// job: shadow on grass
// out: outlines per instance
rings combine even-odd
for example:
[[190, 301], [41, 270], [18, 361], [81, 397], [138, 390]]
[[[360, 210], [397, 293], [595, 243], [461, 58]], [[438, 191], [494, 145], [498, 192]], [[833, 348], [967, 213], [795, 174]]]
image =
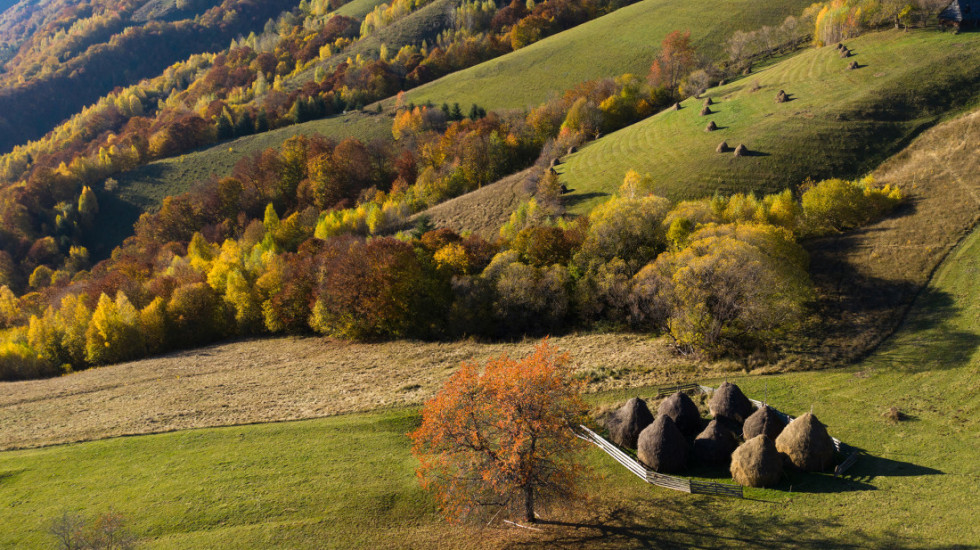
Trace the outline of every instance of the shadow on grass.
[[609, 193], [595, 192], [576, 194], [570, 194], [576, 191], [573, 189], [569, 189], [569, 194], [563, 195], [562, 199], [565, 207], [570, 208], [587, 201], [597, 198], [604, 197], [608, 197]]
[[[545, 530], [540, 537], [510, 545], [515, 548], [525, 547], [646, 548], [729, 548], [740, 547], [763, 548], [921, 548], [926, 541], [912, 541], [908, 535], [888, 534], [875, 535], [847, 529], [842, 523], [832, 518], [785, 519], [776, 514], [760, 514], [753, 505], [746, 503], [745, 511], [726, 509], [708, 505], [701, 499], [685, 503], [671, 502], [664, 505], [639, 502], [629, 506], [622, 505], [592, 513], [584, 519], [576, 521], [543, 521], [538, 524]], [[931, 548], [958, 548], [954, 546], [937, 546], [930, 544]]]

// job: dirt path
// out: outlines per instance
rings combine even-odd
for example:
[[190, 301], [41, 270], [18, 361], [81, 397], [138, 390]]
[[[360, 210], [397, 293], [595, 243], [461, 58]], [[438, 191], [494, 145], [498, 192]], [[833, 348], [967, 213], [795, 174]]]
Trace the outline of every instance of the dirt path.
[[[505, 352], [516, 357], [529, 352], [538, 340], [509, 344], [395, 342], [376, 344], [352, 344], [313, 338], [275, 338], [227, 343], [146, 360], [93, 369], [58, 378], [0, 384], [0, 450], [192, 428], [308, 418], [394, 406], [420, 403], [434, 392], [443, 381], [463, 360], [482, 360]], [[673, 355], [662, 341], [631, 335], [575, 335], [551, 339], [554, 344], [576, 357], [575, 370], [591, 381], [591, 390], [673, 382], [704, 376], [708, 372]]]

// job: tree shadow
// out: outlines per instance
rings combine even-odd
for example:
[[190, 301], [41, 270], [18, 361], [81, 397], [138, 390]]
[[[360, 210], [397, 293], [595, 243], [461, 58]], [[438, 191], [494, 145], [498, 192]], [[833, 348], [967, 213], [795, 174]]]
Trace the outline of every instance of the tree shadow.
[[596, 548], [719, 548], [742, 547], [765, 548], [922, 548], [924, 543], [934, 548], [964, 548], [955, 546], [938, 546], [927, 541], [917, 541], [904, 534], [870, 534], [848, 528], [836, 519], [810, 517], [798, 519], [781, 518], [778, 514], [759, 513], [758, 504], [745, 503], [745, 510], [735, 510], [706, 505], [705, 499], [692, 499], [688, 502], [635, 502], [630, 505], [616, 505], [592, 511], [580, 519], [560, 521], [543, 521], [538, 524], [544, 531], [534, 537], [509, 544], [509, 548], [538, 547], [563, 548], [579, 547]]
[[609, 193], [593, 192], [578, 194], [572, 194], [576, 191], [573, 189], [569, 189], [567, 194], [563, 195], [562, 198], [563, 202], [566, 207], [571, 207], [584, 202], [597, 198], [610, 196]]

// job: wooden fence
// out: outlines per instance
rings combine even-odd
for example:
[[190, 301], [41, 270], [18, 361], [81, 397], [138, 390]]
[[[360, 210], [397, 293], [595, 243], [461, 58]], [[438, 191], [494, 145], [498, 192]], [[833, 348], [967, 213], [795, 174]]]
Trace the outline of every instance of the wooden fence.
[[[699, 481], [662, 474], [649, 469], [623, 451], [619, 447], [603, 438], [585, 426], [579, 426], [583, 433], [575, 433], [579, 438], [593, 443], [630, 471], [648, 483], [662, 487], [694, 494], [706, 494], [744, 498], [743, 486]], [[834, 476], [840, 476], [857, 461], [859, 451], [832, 437], [836, 451], [847, 456], [844, 461], [835, 468]], [[694, 383], [659, 388], [655, 397], [661, 397], [679, 391], [697, 391], [707, 394], [713, 393], [716, 389]], [[792, 421], [793, 417], [773, 408], [774, 412], [780, 416], [787, 424]], [[767, 404], [750, 398], [750, 401], [759, 408]]]
[[575, 434], [579, 437], [596, 445], [631, 472], [646, 482], [657, 486], [689, 493], [728, 496], [743, 498], [743, 486], [691, 480], [659, 473], [651, 470], [624, 452], [615, 445], [600, 436], [585, 426], [580, 426], [581, 434]]

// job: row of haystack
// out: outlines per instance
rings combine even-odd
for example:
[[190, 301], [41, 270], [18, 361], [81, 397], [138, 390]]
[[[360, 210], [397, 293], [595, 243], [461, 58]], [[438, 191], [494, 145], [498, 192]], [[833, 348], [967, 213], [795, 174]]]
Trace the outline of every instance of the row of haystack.
[[787, 425], [776, 411], [766, 405], [756, 409], [736, 385], [726, 382], [715, 391], [709, 402], [709, 410], [713, 418], [705, 427], [698, 407], [686, 393], [676, 392], [660, 403], [655, 417], [641, 398], [633, 398], [609, 417], [607, 424], [611, 440], [622, 447], [636, 448], [639, 461], [657, 472], [676, 472], [684, 469], [692, 458], [701, 464], [729, 468], [734, 478], [740, 485], [765, 486], [777, 483], [782, 476], [784, 461], [804, 471], [825, 470], [833, 461], [834, 445], [824, 426], [811, 414], [804, 415]]

